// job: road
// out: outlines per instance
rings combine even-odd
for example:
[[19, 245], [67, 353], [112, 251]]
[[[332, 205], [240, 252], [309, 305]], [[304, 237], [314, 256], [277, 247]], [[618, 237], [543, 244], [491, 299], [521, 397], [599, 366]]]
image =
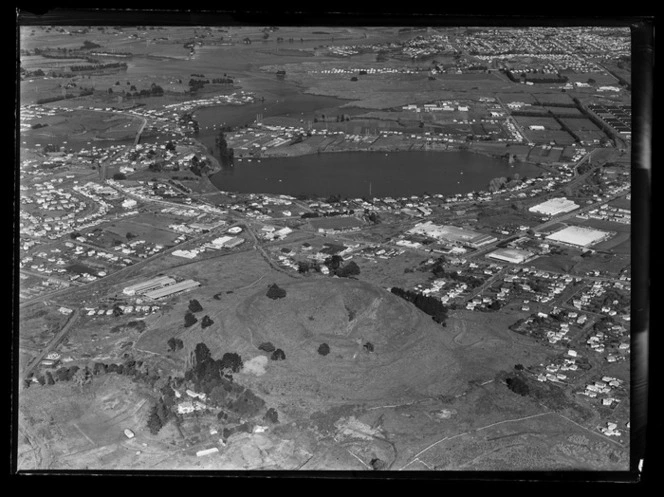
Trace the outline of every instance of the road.
[[76, 308], [69, 316], [68, 320], [62, 328], [37, 357], [33, 359], [27, 368], [23, 372], [21, 375], [21, 381], [28, 377], [29, 375], [41, 362], [67, 335], [73, 325], [74, 325], [78, 318], [80, 313], [80, 309]]
[[20, 302], [20, 307], [22, 308], [37, 302], [59, 296], [69, 291], [79, 290], [84, 287], [91, 292], [94, 287], [101, 283], [107, 283], [110, 281], [117, 281], [118, 277], [144, 266], [145, 265], [186, 246], [193, 243], [198, 243], [201, 239], [215, 235], [217, 230], [228, 228], [224, 225], [213, 228], [208, 232], [194, 237], [187, 241], [173, 247], [165, 249], [158, 253], [139, 261], [134, 264], [124, 267], [104, 277], [83, 285], [56, 290], [52, 292], [38, 296], [25, 302]]
[[580, 214], [597, 208], [617, 198], [622, 197], [630, 193], [631, 189], [626, 189], [628, 190], [616, 193], [607, 198], [597, 202], [592, 203], [570, 212], [556, 216], [532, 228], [535, 231], [540, 231], [545, 229], [552, 225], [576, 216]]

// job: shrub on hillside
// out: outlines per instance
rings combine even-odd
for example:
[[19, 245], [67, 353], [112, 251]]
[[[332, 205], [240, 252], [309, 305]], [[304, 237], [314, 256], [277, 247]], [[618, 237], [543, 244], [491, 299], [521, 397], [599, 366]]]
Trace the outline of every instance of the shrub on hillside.
[[277, 284], [273, 284], [269, 286], [266, 296], [274, 300], [278, 299], [283, 298], [286, 296], [286, 291], [278, 286]]
[[169, 339], [167, 343], [169, 347], [169, 351], [173, 352], [174, 351], [180, 350], [184, 347], [183, 340], [179, 339], [173, 337]]
[[518, 394], [524, 396], [528, 395], [530, 390], [526, 382], [518, 377], [511, 377], [506, 379], [506, 383], [509, 389]]
[[199, 320], [189, 311], [188, 310], [184, 317], [184, 322], [185, 320], [184, 326], [187, 327], [191, 327]]
[[260, 350], [270, 353], [275, 351], [276, 349], [274, 345], [270, 342], [265, 342], [261, 344], [260, 344], [258, 348]]
[[273, 408], [269, 408], [266, 413], [264, 417], [264, 420], [270, 423], [275, 424], [279, 423], [277, 411]]
[[215, 322], [207, 315], [203, 317], [202, 322], [201, 324], [202, 328], [206, 328], [212, 325]]
[[281, 349], [276, 349], [272, 354], [270, 358], [275, 361], [281, 360], [285, 360], [286, 358], [284, 351]]
[[330, 352], [330, 348], [328, 344], [326, 343], [324, 343], [319, 346], [318, 350], [317, 350], [319, 354], [325, 356], [329, 354]]
[[235, 373], [239, 372], [243, 366], [243, 362], [240, 355], [236, 353], [225, 353], [221, 360], [221, 369], [229, 369]]
[[194, 313], [203, 310], [203, 308], [199, 302], [195, 299], [191, 299], [193, 300], [190, 300], [188, 308], [189, 310], [190, 311]]

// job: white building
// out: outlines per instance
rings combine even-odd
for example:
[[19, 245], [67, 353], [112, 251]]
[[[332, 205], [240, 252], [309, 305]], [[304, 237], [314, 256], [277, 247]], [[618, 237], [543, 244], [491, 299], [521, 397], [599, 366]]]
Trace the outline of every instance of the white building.
[[581, 247], [588, 247], [598, 243], [610, 237], [611, 233], [595, 229], [578, 226], [569, 226], [546, 237], [547, 239], [574, 246]]
[[570, 212], [580, 207], [580, 206], [564, 197], [554, 198], [529, 208], [529, 211], [550, 216], [554, 216], [563, 213]]
[[485, 256], [488, 258], [499, 260], [516, 264], [522, 263], [532, 257], [533, 253], [526, 250], [516, 249], [504, 248], [493, 251]]

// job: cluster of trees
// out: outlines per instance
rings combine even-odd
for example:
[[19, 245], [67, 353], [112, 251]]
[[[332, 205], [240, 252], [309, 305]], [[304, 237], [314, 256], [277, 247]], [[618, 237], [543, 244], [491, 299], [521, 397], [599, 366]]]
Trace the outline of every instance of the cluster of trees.
[[228, 165], [232, 165], [234, 161], [234, 150], [228, 146], [223, 129], [217, 137], [215, 141], [216, 147], [219, 151], [220, 158], [222, 165], [226, 166]]
[[69, 67], [70, 71], [74, 72], [89, 71], [94, 71], [108, 69], [127, 69], [127, 64], [123, 62], [110, 62], [112, 63], [97, 64], [73, 65]]
[[[138, 97], [163, 96], [165, 90], [160, 86], [155, 83], [152, 83], [150, 89], [143, 89], [137, 92], [135, 87], [133, 85], [129, 88], [135, 90], [132, 92], [127, 92], [126, 95], [133, 98]], [[110, 87], [109, 90], [113, 90]]]
[[285, 360], [286, 356], [285, 357], [285, 352], [281, 349], [277, 348], [270, 342], [265, 342], [259, 345], [258, 349], [271, 354], [270, 359], [275, 361], [280, 360]]
[[[255, 395], [252, 391], [232, 382], [232, 376], [226, 372], [238, 372], [243, 366], [240, 356], [235, 353], [225, 353], [221, 360], [214, 360], [211, 356], [210, 351], [204, 343], [198, 343], [192, 355], [192, 367], [186, 371], [184, 379], [194, 384], [196, 391], [203, 392], [208, 395], [209, 401], [218, 406], [223, 407], [242, 417], [250, 417], [258, 414], [265, 404], [264, 400]], [[226, 419], [229, 415], [222, 411], [218, 417]]]
[[434, 264], [432, 268], [432, 274], [437, 278], [446, 278], [465, 283], [471, 288], [475, 288], [479, 286], [483, 283], [482, 279], [466, 274], [461, 274], [456, 271], [446, 271], [443, 266], [445, 259], [440, 257]]
[[46, 145], [42, 147], [42, 152], [45, 153], [50, 153], [57, 152], [59, 151], [59, 147], [58, 147], [53, 144], [46, 144]]
[[287, 293], [284, 289], [281, 288], [275, 283], [268, 287], [268, 290], [266, 294], [267, 297], [274, 300], [286, 297]]
[[510, 390], [522, 396], [527, 396], [530, 392], [528, 384], [521, 378], [517, 376], [509, 377], [505, 380], [506, 384]]
[[412, 303], [421, 310], [432, 317], [432, 319], [438, 323], [444, 324], [447, 317], [448, 309], [440, 300], [434, 297], [429, 297], [413, 291], [406, 290], [396, 287], [392, 287], [391, 292], [392, 293]]
[[171, 352], [183, 349], [184, 345], [183, 341], [180, 339], [173, 337], [169, 339], [167, 343]]
[[522, 72], [516, 76], [513, 71], [509, 70], [502, 70], [508, 77], [511, 81], [519, 83], [520, 82], [530, 81], [534, 83], [564, 83], [568, 81], [568, 77], [558, 74], [554, 75], [554, 74], [529, 73], [527, 74]]
[[340, 277], [346, 277], [355, 276], [360, 274], [360, 268], [354, 261], [350, 261], [350, 262], [342, 266], [343, 260], [341, 256], [337, 255], [333, 255], [324, 261], [324, 265], [327, 266], [331, 274]]
[[200, 177], [210, 169], [210, 167], [206, 159], [200, 159], [194, 155], [190, 162], [190, 170], [196, 175]]
[[375, 212], [371, 211], [369, 213], [364, 216], [366, 220], [374, 224], [379, 224], [380, 222], [380, 218]]
[[497, 177], [492, 179], [489, 183], [489, 191], [494, 192], [499, 190], [503, 188], [509, 188], [521, 182], [521, 178], [519, 174], [515, 173], [512, 177]]
[[81, 48], [81, 49], [86, 50], [97, 48], [99, 48], [102, 46], [101, 45], [94, 42], [92, 42], [88, 40], [84, 40], [83, 44]]
[[67, 94], [63, 95], [48, 97], [37, 99], [36, 102], [38, 104], [42, 104], [49, 103], [61, 100], [69, 99], [74, 98], [74, 95], [70, 93], [65, 93]]
[[184, 326], [186, 327], [190, 327], [194, 325], [198, 320], [191, 311], [187, 311], [185, 314], [184, 319]]
[[[149, 368], [143, 361], [135, 361], [127, 354], [125, 354], [127, 360], [122, 363], [111, 363], [95, 362], [91, 368], [87, 366], [81, 367], [75, 365], [68, 367], [60, 367], [55, 372], [48, 371], [37, 376], [37, 380], [40, 385], [52, 385], [56, 382], [62, 382], [73, 381], [80, 386], [90, 383], [94, 376], [113, 373], [132, 377], [135, 381], [143, 381], [152, 387], [159, 379], [158, 371]], [[32, 384], [32, 373], [25, 381], [24, 386], [28, 387]]]
[[190, 299], [188, 307], [189, 311], [194, 312], [199, 312], [203, 310], [203, 308], [199, 301], [195, 299]]
[[201, 324], [201, 326], [203, 329], [208, 327], [215, 323], [214, 322], [208, 315], [207, 315], [203, 317]]

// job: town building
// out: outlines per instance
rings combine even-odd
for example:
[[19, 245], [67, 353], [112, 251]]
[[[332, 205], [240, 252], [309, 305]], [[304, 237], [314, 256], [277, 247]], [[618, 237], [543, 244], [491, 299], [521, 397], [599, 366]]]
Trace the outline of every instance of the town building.
[[124, 288], [123, 293], [131, 296], [136, 294], [140, 294], [154, 290], [175, 283], [175, 281], [173, 278], [165, 276], [160, 276], [153, 279], [132, 285]]
[[145, 292], [143, 295], [148, 298], [153, 299], [157, 299], [167, 297], [182, 292], [187, 291], [193, 288], [200, 286], [199, 282], [189, 279], [183, 281], [159, 288], [149, 291]]
[[546, 239], [578, 247], [588, 247], [598, 243], [610, 237], [611, 233], [595, 229], [578, 226], [569, 226], [546, 237]]
[[526, 250], [506, 248], [502, 248], [494, 251], [486, 255], [487, 258], [489, 258], [512, 263], [516, 264], [523, 263], [534, 255], [532, 252]]
[[529, 208], [529, 211], [550, 216], [554, 216], [563, 213], [570, 212], [580, 207], [580, 206], [564, 197], [560, 197], [558, 198], [554, 198]]

